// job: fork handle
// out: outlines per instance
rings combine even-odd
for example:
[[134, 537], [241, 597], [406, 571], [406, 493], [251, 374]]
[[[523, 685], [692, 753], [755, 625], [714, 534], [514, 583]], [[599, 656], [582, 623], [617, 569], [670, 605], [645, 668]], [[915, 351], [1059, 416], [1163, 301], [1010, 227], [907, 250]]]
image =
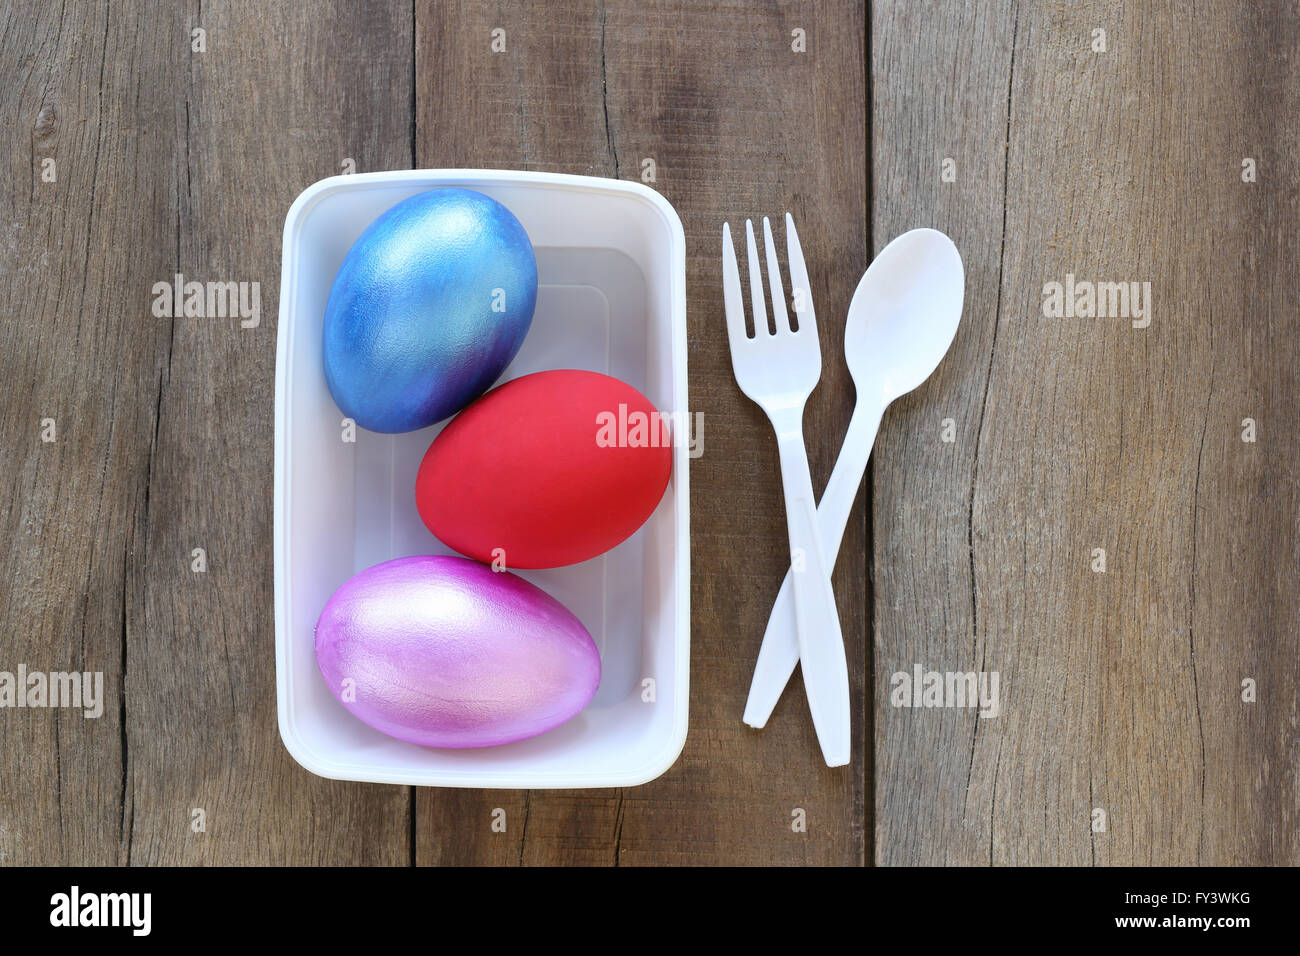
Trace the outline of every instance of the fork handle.
[[780, 421], [775, 419], [792, 563], [792, 578], [799, 651], [806, 693], [816, 733], [828, 767], [849, 764], [851, 752], [851, 714], [847, 662], [825, 549], [821, 533], [801, 425], [802, 407]]
[[[839, 455], [817, 510], [828, 569], [833, 570], [847, 522], [857, 495], [884, 411], [881, 404], [860, 399], [856, 405]], [[793, 572], [787, 572], [771, 612], [757, 660], [743, 718], [745, 724], [757, 728], [764, 727], [800, 659], [792, 591]]]

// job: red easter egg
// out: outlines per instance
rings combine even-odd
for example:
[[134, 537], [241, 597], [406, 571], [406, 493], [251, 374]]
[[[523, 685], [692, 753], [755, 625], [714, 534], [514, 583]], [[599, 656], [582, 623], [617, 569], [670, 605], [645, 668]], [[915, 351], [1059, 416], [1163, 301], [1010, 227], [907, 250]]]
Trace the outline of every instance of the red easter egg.
[[462, 554], [489, 563], [498, 558], [509, 568], [556, 568], [586, 560], [610, 550], [634, 533], [653, 512], [666, 490], [672, 467], [671, 436], [667, 421], [640, 391], [611, 376], [580, 370], [550, 370], [520, 377], [497, 387], [463, 410], [433, 441], [420, 466], [416, 482], [416, 504], [423, 521], [443, 543]]

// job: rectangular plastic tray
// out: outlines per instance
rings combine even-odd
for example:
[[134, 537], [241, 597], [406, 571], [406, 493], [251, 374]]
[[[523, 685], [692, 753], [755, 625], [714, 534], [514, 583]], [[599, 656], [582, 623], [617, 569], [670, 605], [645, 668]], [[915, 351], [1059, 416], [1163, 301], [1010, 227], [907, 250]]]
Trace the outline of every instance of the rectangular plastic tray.
[[476, 189], [504, 203], [525, 226], [536, 251], [540, 290], [533, 324], [522, 349], [501, 380], [549, 368], [580, 368], [612, 374], [641, 390], [658, 408], [686, 419], [685, 242], [679, 218], [664, 197], [638, 183], [554, 174], [487, 170], [414, 170], [333, 177], [313, 184], [291, 205], [284, 234], [277, 359], [274, 515], [276, 650], [279, 726], [285, 745], [300, 765], [324, 777], [414, 785], [513, 788], [574, 788], [636, 785], [655, 778], [673, 764], [687, 733], [689, 669], [689, 550], [688, 455], [685, 441], [674, 442], [672, 480], [658, 509], [636, 535], [603, 556], [567, 568], [517, 572], [563, 602], [586, 625], [602, 654], [601, 686], [589, 707], [565, 725], [528, 741], [477, 750], [435, 750], [390, 738], [355, 718], [334, 698], [318, 672], [314, 650], [314, 624], [328, 596], [354, 573], [391, 558], [424, 553], [451, 553], [426, 530], [415, 509], [413, 487], [418, 464], [440, 426], [395, 436], [356, 430], [356, 442], [343, 441], [343, 416], [331, 398], [322, 372], [322, 322], [332, 279], [352, 243], [381, 212], [419, 191], [446, 185]]

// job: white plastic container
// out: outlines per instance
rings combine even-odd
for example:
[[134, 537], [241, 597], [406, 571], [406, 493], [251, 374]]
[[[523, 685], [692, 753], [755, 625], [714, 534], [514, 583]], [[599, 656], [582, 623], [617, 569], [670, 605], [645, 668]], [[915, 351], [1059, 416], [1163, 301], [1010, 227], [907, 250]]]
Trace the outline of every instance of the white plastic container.
[[535, 247], [540, 290], [533, 325], [521, 351], [500, 380], [550, 368], [582, 368], [614, 375], [642, 391], [660, 409], [686, 417], [685, 240], [679, 217], [663, 196], [637, 183], [557, 174], [482, 170], [413, 170], [338, 176], [315, 183], [298, 196], [287, 215], [284, 238], [277, 355], [274, 517], [276, 648], [279, 726], [286, 748], [302, 766], [323, 777], [402, 784], [486, 788], [570, 788], [638, 785], [659, 776], [677, 759], [687, 733], [689, 664], [688, 448], [675, 441], [672, 479], [659, 508], [636, 535], [603, 556], [568, 568], [517, 572], [563, 602], [586, 625], [602, 654], [601, 686], [587, 710], [554, 731], [512, 745], [474, 750], [434, 750], [390, 738], [353, 717], [333, 696], [317, 670], [313, 626], [329, 595], [353, 574], [391, 557], [448, 552], [418, 519], [413, 492], [417, 466], [441, 425], [397, 436], [357, 430], [354, 444], [343, 440], [343, 415], [330, 396], [322, 370], [322, 325], [329, 290], [342, 259], [363, 230], [388, 207], [429, 187], [458, 186], [479, 190], [505, 204], [524, 225]]

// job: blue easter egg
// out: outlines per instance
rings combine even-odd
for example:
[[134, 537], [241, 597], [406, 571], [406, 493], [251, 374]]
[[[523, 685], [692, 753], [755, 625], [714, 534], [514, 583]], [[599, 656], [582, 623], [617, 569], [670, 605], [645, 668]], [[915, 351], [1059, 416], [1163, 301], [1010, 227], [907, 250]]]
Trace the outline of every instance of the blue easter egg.
[[324, 370], [329, 389], [342, 412], [364, 428], [381, 433], [398, 433], [422, 428], [452, 416], [488, 389], [516, 355], [531, 324], [537, 296], [537, 268], [531, 243], [522, 225], [505, 206], [481, 193], [463, 188], [439, 188], [415, 195], [391, 207], [368, 227], [348, 252], [333, 283], [326, 307], [323, 336]]

